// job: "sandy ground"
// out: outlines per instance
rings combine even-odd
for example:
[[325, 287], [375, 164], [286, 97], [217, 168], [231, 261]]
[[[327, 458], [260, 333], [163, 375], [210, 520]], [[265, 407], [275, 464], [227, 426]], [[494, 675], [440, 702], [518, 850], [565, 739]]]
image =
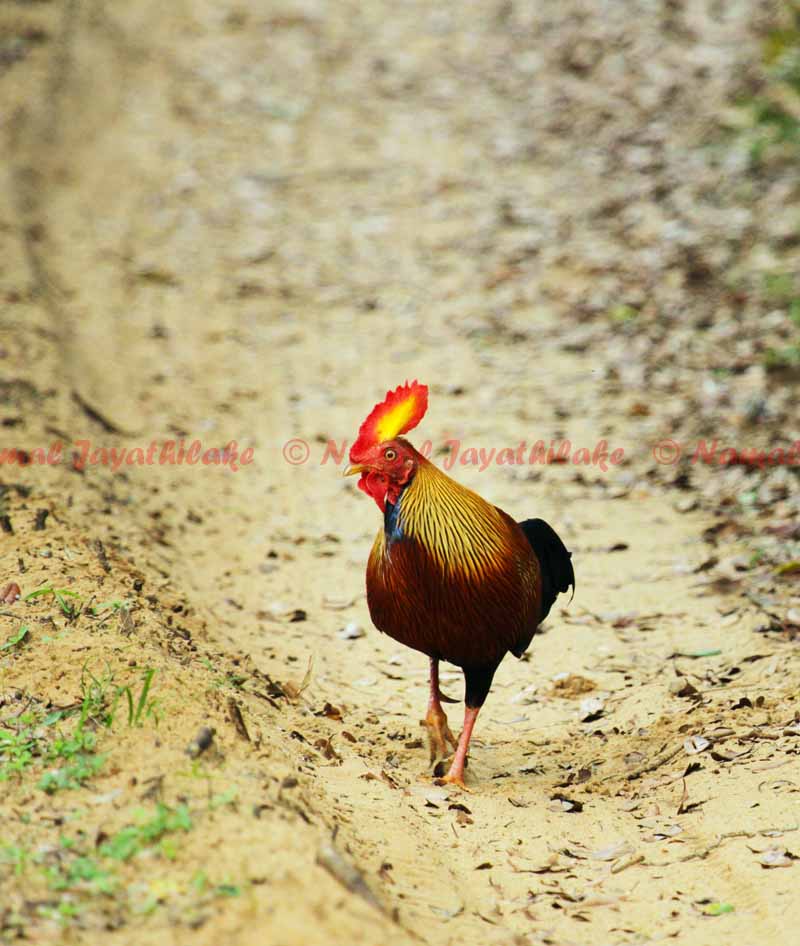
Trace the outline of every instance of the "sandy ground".
[[[535, 138], [543, 106], [536, 91], [528, 118], [502, 62], [515, 55], [514, 82], [534, 82], [546, 44], [515, 45], [527, 15], [513, 4], [434, 11], [427, 5], [136, 3], [13, 4], [3, 15], [4, 35], [26, 36], [23, 59], [1, 77], [11, 107], [2, 130], [11, 155], [0, 210], [4, 444], [31, 449], [63, 442], [65, 463], [0, 470], [12, 533], [3, 533], [0, 582], [18, 581], [23, 595], [45, 585], [72, 590], [85, 602], [126, 601], [120, 613], [66, 617], [47, 596], [2, 606], [9, 635], [25, 620], [29, 638], [0, 657], [3, 721], [32, 705], [53, 708], [79, 703], [85, 668], [133, 688], [151, 668], [159, 720], [97, 729], [106, 764], [84, 787], [47, 796], [22, 776], [3, 783], [1, 844], [31, 849], [27, 868], [0, 859], [0, 930], [8, 941], [143, 943], [648, 943], [777, 942], [800, 921], [792, 847], [797, 851], [797, 645], [785, 636], [760, 634], [765, 618], [716, 567], [748, 549], [708, 529], [719, 521], [643, 474], [657, 440], [670, 434], [655, 391], [633, 384], [607, 397], [608, 354], [574, 342], [563, 307], [590, 285], [591, 272], [552, 256], [559, 234], [579, 225], [581, 163], [569, 157], [591, 128], [556, 124], [559, 148]], [[419, 723], [426, 701], [426, 663], [370, 627], [362, 574], [380, 514], [325, 455], [326, 443], [352, 440], [364, 415], [387, 388], [414, 376], [431, 385], [430, 411], [414, 437], [444, 463], [446, 442], [489, 451], [563, 438], [592, 451], [601, 439], [625, 455], [621, 464], [457, 464], [451, 473], [518, 518], [543, 516], [573, 550], [578, 593], [559, 603], [524, 661], [504, 663], [477, 727], [465, 794], [434, 785]], [[188, 806], [194, 823], [169, 856], [152, 850], [116, 866], [124, 886], [107, 895], [80, 884], [59, 893], [42, 871], [65, 832], [94, 848], [155, 800]], [[252, 449], [252, 462], [240, 467], [71, 463], [75, 441], [130, 451], [172, 439]], [[709, 72], [709, 97], [752, 51], [729, 46], [734, 14], [707, 40], [723, 63]], [[594, 54], [592, 46], [560, 49], [548, 87], [569, 89]], [[186, 748], [203, 725], [215, 728], [214, 745], [192, 762]], [[447, 671], [444, 686], [460, 697], [460, 674]], [[33, 531], [38, 509], [50, 510], [44, 530]], [[81, 910], [51, 912], [65, 898]]]

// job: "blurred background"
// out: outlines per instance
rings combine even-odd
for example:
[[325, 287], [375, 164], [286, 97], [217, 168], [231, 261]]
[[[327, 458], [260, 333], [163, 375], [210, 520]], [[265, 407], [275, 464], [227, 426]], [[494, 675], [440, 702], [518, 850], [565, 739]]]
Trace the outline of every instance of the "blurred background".
[[[600, 412], [616, 411], [640, 446], [659, 433], [685, 442], [699, 434], [774, 446], [797, 439], [796, 388], [800, 366], [800, 252], [797, 160], [800, 135], [800, 40], [797, 3], [751, 2], [459, 3], [432, 9], [426, 3], [176, 3], [20, 2], [0, 9], [3, 174], [0, 270], [5, 372], [37, 355], [11, 336], [34, 322], [58, 343], [59, 396], [76, 395], [120, 432], [200, 431], [220, 424], [269, 450], [291, 435], [349, 434], [332, 428], [351, 382], [361, 405], [438, 357], [442, 384], [464, 389], [481, 404], [513, 412], [531, 401], [520, 378], [545, 378], [568, 410], [570, 378], [559, 376], [559, 352], [581, 353]], [[765, 477], [739, 467], [713, 479], [712, 489], [732, 500], [787, 499], [795, 480], [785, 468]], [[565, 427], [536, 419], [545, 440]], [[325, 415], [313, 430], [300, 418]], [[238, 401], [239, 421], [224, 413]]]

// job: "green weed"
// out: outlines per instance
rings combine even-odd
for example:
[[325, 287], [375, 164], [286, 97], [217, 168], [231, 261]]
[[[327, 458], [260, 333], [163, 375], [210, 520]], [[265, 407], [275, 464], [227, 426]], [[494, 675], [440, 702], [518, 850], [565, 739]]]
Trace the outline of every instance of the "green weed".
[[[51, 586], [47, 586], [36, 590], [26, 595], [22, 600], [27, 601], [50, 595], [54, 598], [65, 617], [70, 621], [75, 620], [81, 612], [83, 606], [78, 593], [65, 589], [56, 589]], [[73, 601], [69, 599], [77, 599]]]
[[223, 897], [236, 897], [241, 895], [241, 887], [237, 885], [228, 883], [226, 884], [220, 884], [216, 886], [215, 891], [216, 894]]
[[[793, 275], [786, 272], [773, 272], [762, 275], [762, 292], [768, 300], [785, 309], [788, 318], [794, 328], [800, 328], [800, 290]], [[795, 368], [800, 366], [800, 333], [795, 340], [780, 348], [769, 348], [763, 355], [764, 366], [769, 370], [778, 370], [786, 368]], [[798, 104], [800, 108], [800, 98]]]
[[129, 602], [117, 600], [113, 600], [100, 604], [92, 606], [89, 610], [93, 616], [97, 616], [108, 610], [113, 614], [125, 607], [130, 607]]
[[45, 873], [49, 888], [55, 891], [78, 890], [92, 894], [112, 894], [118, 886], [118, 880], [110, 871], [106, 869], [94, 858], [87, 856], [78, 856], [66, 863], [60, 862], [56, 865], [50, 866], [45, 869]]
[[162, 853], [164, 853], [164, 842], [165, 836], [178, 831], [188, 832], [192, 827], [192, 822], [188, 808], [184, 803], [174, 808], [158, 803], [153, 817], [128, 826], [101, 845], [100, 851], [102, 855], [118, 861], [127, 861], [142, 850], [158, 841], [162, 841]]
[[[111, 896], [119, 897], [128, 883], [128, 894], [114, 901], [115, 909], [126, 909], [137, 915], [150, 914], [167, 901], [188, 906], [186, 896], [207, 903], [210, 898], [229, 898], [239, 896], [244, 888], [227, 877], [215, 883], [201, 870], [189, 875], [183, 882], [174, 873], [151, 882], [129, 885], [129, 870], [123, 873], [121, 865], [133, 863], [138, 855], [151, 855], [140, 863], [145, 871], [152, 870], [152, 854], [172, 860], [178, 855], [177, 837], [193, 828], [192, 817], [186, 804], [171, 806], [159, 803], [153, 808], [135, 812], [133, 821], [97, 846], [87, 834], [80, 831], [76, 837], [61, 836], [58, 847], [33, 852], [17, 846], [0, 845], [0, 883], [12, 875], [21, 884], [28, 884], [32, 870], [42, 875], [53, 896], [47, 901], [30, 904], [38, 915], [53, 920], [63, 927], [69, 926], [78, 918], [82, 924], [84, 914]], [[144, 892], [143, 898], [130, 895], [133, 890]]]
[[135, 701], [133, 692], [130, 686], [122, 687], [118, 690], [117, 698], [126, 697], [128, 708], [128, 726], [141, 726], [144, 717], [152, 717], [157, 725], [159, 720], [158, 709], [158, 701], [154, 699], [148, 700], [150, 690], [156, 670], [150, 667], [144, 672], [142, 686], [138, 696]]
[[233, 672], [227, 672], [224, 676], [220, 676], [215, 680], [213, 684], [215, 688], [229, 688], [238, 690], [241, 689], [248, 679], [245, 675], [237, 674]]
[[0, 647], [0, 651], [11, 650], [25, 639], [29, 631], [28, 625], [24, 625], [19, 628], [17, 632], [13, 635]]
[[769, 370], [779, 370], [783, 368], [793, 368], [800, 367], [800, 343], [788, 345], [778, 349], [772, 347], [766, 351], [763, 358], [765, 367]]
[[209, 809], [213, 810], [228, 805], [235, 806], [238, 798], [238, 792], [236, 788], [232, 788], [225, 791], [210, 798], [209, 805]]
[[[60, 734], [54, 738], [45, 730], [76, 712], [69, 709], [58, 710], [44, 716], [41, 710], [36, 709], [27, 712], [18, 717], [16, 729], [9, 725], [0, 728], [0, 782], [8, 780], [12, 775], [18, 775], [39, 759], [54, 758], [66, 751], [67, 744]], [[54, 747], [55, 755], [50, 751]]]
[[22, 847], [11, 845], [0, 846], [0, 865], [10, 865], [15, 876], [20, 877], [25, 873], [30, 857], [29, 853]]
[[630, 306], [624, 304], [620, 304], [611, 308], [609, 312], [609, 316], [614, 322], [624, 323], [632, 321], [637, 318], [639, 314], [638, 310]]
[[90, 669], [87, 661], [83, 667], [81, 673], [81, 688], [82, 698], [80, 716], [80, 724], [81, 728], [88, 720], [110, 729], [114, 719], [114, 709], [116, 705], [116, 690], [112, 691], [114, 684], [114, 673], [107, 663], [105, 673], [98, 678]]
[[63, 760], [66, 764], [58, 768], [46, 772], [39, 778], [38, 787], [50, 795], [60, 790], [80, 787], [101, 769], [107, 756], [94, 754], [96, 743], [95, 733], [84, 730], [82, 718], [74, 733], [69, 736], [58, 735], [47, 749], [47, 760], [52, 761]]
[[16, 731], [12, 729], [0, 728], [0, 782], [8, 780], [11, 776], [19, 774], [34, 761], [37, 747], [37, 739], [30, 730]]
[[753, 165], [762, 164], [774, 154], [784, 153], [793, 154], [800, 145], [800, 48], [800, 3], [793, 0], [786, 4], [785, 26], [769, 33], [764, 46], [764, 60], [767, 76], [767, 80], [761, 93], [745, 104], [750, 114], [752, 125], [749, 146], [750, 159]]

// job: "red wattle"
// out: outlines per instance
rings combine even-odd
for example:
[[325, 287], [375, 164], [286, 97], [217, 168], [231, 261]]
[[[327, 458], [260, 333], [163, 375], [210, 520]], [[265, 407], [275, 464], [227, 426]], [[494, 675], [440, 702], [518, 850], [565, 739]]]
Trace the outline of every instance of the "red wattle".
[[381, 512], [385, 512], [385, 503], [388, 486], [388, 479], [380, 474], [373, 471], [362, 473], [358, 483], [358, 487], [373, 499], [379, 507]]

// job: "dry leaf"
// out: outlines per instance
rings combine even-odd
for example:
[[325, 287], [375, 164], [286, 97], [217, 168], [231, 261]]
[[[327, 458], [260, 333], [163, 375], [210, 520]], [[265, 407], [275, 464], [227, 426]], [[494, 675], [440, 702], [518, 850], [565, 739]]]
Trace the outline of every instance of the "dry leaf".
[[343, 720], [342, 710], [329, 702], [326, 701], [321, 711], [319, 711], [314, 715], [322, 716], [339, 722]]
[[550, 797], [553, 804], [548, 806], [549, 811], [579, 813], [583, 810], [583, 803], [560, 794], [556, 794]]
[[688, 791], [685, 777], [682, 780], [682, 794], [677, 809], [676, 814], [679, 815], [685, 812], [688, 799]]
[[283, 690], [290, 700], [297, 700], [300, 696], [309, 685], [312, 679], [313, 657], [309, 657], [306, 672], [299, 686], [287, 681], [283, 686]]
[[322, 601], [322, 606], [327, 609], [332, 610], [343, 610], [349, 608], [355, 603], [356, 598], [352, 597], [337, 596], [325, 594]]
[[603, 715], [605, 705], [604, 700], [596, 696], [583, 699], [580, 704], [579, 711], [579, 720], [583, 722], [588, 722], [596, 720]]
[[314, 745], [322, 754], [327, 760], [335, 760], [341, 762], [341, 758], [332, 746], [332, 738], [321, 738], [315, 741]]
[[696, 735], [686, 739], [683, 744], [684, 749], [687, 754], [698, 754], [711, 746], [711, 742], [703, 736]]
[[625, 855], [632, 853], [632, 850], [626, 841], [619, 841], [614, 844], [602, 849], [590, 853], [589, 857], [594, 860], [607, 861], [616, 860]]
[[798, 860], [797, 856], [782, 848], [772, 848], [762, 853], [759, 859], [761, 866], [768, 869], [773, 868], [791, 867], [794, 861]]

